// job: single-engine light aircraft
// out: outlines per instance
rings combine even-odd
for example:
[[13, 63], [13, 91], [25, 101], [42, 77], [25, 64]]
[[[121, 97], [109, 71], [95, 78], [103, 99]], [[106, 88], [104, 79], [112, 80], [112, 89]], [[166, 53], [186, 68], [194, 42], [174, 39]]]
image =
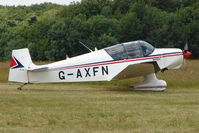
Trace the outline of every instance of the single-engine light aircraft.
[[[12, 52], [10, 68], [9, 73], [9, 81], [16, 82], [20, 82], [25, 84], [32, 83], [72, 82], [104, 81], [116, 80], [130, 78], [140, 76], [144, 76], [144, 82], [130, 86], [135, 90], [160, 91], [166, 90], [167, 84], [164, 80], [158, 80], [155, 74], [159, 71], [174, 69], [179, 69], [183, 63], [183, 60], [192, 54], [187, 50], [182, 51], [181, 49], [175, 48], [155, 48], [150, 44], [144, 41], [133, 41], [119, 44], [99, 50], [92, 51], [89, 53], [70, 58], [53, 63], [45, 65], [35, 65], [32, 61], [29, 52], [28, 48], [13, 50]], [[21, 89], [21, 85], [18, 89]]]

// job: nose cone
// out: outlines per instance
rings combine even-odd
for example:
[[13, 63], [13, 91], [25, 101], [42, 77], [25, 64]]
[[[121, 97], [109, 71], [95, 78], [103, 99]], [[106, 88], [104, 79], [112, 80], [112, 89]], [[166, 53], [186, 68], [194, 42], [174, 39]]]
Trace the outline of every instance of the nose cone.
[[184, 53], [183, 51], [184, 59], [189, 58], [187, 57], [191, 56], [191, 52], [187, 51], [184, 51]]

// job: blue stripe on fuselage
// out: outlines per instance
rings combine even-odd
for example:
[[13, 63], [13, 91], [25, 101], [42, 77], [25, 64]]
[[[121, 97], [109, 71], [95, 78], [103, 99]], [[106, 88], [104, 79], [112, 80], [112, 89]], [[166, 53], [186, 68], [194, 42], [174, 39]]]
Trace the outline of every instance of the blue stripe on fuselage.
[[[107, 61], [95, 62], [91, 63], [83, 64], [78, 65], [68, 66], [56, 68], [48, 69], [49, 70], [64, 69], [75, 67], [79, 67], [84, 66], [98, 64], [107, 63], [112, 62], [121, 61], [123, 60], [111, 60]], [[173, 53], [168, 53], [153, 55], [149, 55], [146, 57], [140, 57], [142, 58], [153, 57], [163, 55], [178, 54], [182, 53], [183, 52], [171, 52]], [[134, 58], [130, 59], [126, 59], [126, 61], [134, 59], [141, 59], [139, 58]], [[147, 63], [150, 61], [145, 62]]]

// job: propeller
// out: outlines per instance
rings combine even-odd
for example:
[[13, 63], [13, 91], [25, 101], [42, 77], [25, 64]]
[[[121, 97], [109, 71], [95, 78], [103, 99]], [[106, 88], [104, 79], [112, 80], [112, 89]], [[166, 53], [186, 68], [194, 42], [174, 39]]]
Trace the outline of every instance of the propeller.
[[184, 57], [184, 59], [189, 58], [187, 57], [191, 56], [191, 52], [188, 51], [188, 43], [186, 43], [184, 47], [183, 53]]
[[186, 43], [184, 47], [184, 50], [185, 52], [188, 51], [188, 43]]

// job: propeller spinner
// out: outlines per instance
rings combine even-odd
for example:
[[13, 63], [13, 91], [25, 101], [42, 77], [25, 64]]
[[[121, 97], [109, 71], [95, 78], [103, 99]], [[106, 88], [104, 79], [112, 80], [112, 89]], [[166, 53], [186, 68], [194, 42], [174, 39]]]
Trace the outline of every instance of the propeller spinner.
[[188, 51], [188, 44], [186, 43], [184, 47], [183, 53], [184, 57], [184, 59], [189, 58], [187, 57], [191, 56], [191, 52]]

